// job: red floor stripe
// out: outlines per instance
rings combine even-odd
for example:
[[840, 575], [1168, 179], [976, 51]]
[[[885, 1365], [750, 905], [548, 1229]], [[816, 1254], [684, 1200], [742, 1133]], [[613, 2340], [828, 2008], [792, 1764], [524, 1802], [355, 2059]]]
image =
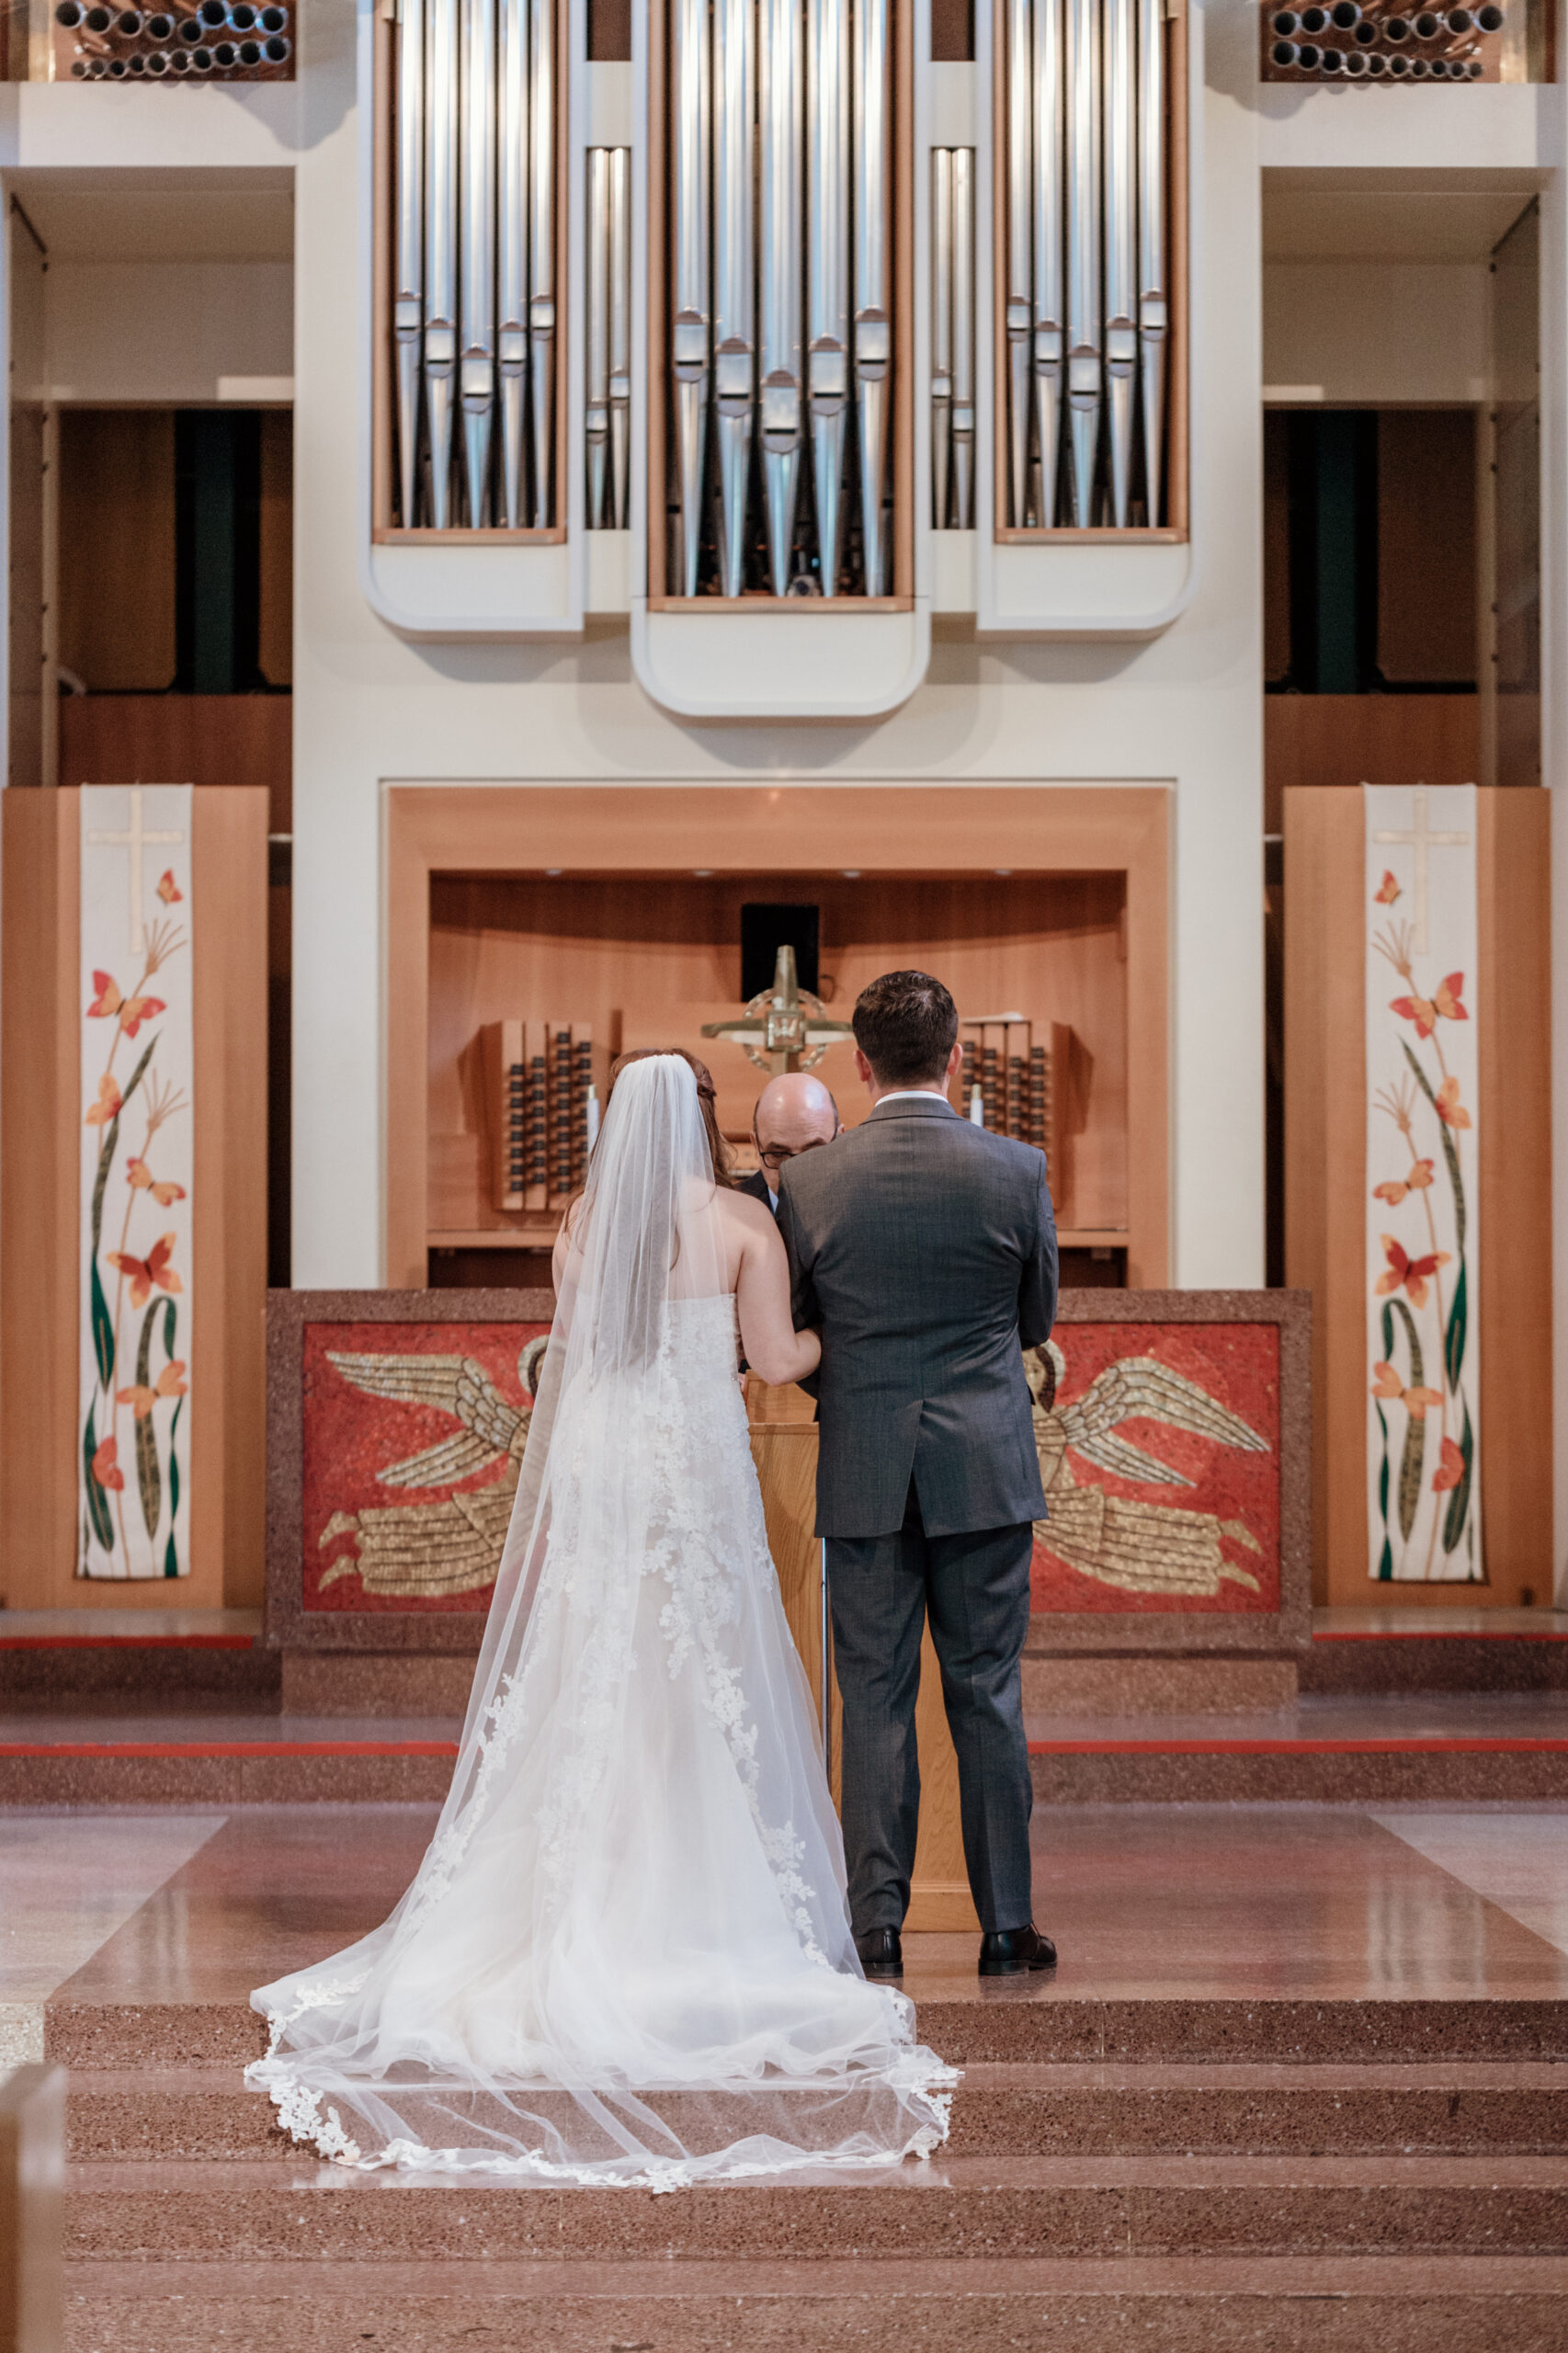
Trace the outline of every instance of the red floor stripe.
[[250, 1742], [0, 1743], [0, 1759], [49, 1757], [110, 1758], [385, 1757], [403, 1756], [456, 1758], [457, 1743], [435, 1741], [381, 1742]]
[[255, 1637], [242, 1634], [221, 1634], [109, 1636], [104, 1635], [49, 1635], [17, 1636], [0, 1634], [0, 1651], [128, 1649], [131, 1650], [250, 1650], [256, 1646]]
[[1392, 1754], [1568, 1754], [1568, 1738], [1407, 1736], [1403, 1737], [1344, 1739], [1127, 1740], [1029, 1740], [1030, 1755], [1185, 1755], [1289, 1756]]

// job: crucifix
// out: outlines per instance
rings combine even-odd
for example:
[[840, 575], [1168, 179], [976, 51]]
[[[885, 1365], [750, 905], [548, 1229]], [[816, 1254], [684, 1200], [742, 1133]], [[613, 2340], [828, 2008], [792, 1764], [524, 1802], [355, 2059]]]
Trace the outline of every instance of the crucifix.
[[752, 998], [734, 1019], [703, 1025], [702, 1035], [739, 1043], [756, 1065], [776, 1075], [815, 1066], [831, 1044], [854, 1034], [850, 1024], [828, 1020], [816, 995], [799, 990], [794, 947], [785, 944], [778, 949], [773, 988]]
[[1427, 820], [1427, 795], [1425, 787], [1415, 788], [1413, 823], [1410, 830], [1379, 830], [1372, 836], [1377, 845], [1414, 847], [1415, 870], [1413, 950], [1419, 954], [1427, 951], [1427, 927], [1429, 875], [1428, 854], [1432, 847], [1467, 847], [1471, 837], [1465, 832], [1428, 830]]
[[142, 852], [147, 846], [184, 844], [185, 835], [177, 830], [143, 829], [142, 822], [142, 791], [140, 784], [130, 786], [131, 814], [129, 829], [121, 833], [90, 830], [85, 837], [90, 844], [128, 847], [130, 942], [133, 953], [144, 953], [148, 940], [142, 913], [143, 899]]

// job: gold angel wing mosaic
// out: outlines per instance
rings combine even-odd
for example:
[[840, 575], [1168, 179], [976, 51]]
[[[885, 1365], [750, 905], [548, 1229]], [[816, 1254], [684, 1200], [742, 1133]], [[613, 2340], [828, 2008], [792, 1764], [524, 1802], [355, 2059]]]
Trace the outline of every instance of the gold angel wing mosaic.
[[1224, 1550], [1226, 1541], [1256, 1556], [1263, 1548], [1244, 1523], [1177, 1506], [1115, 1495], [1076, 1478], [1069, 1455], [1128, 1483], [1191, 1486], [1185, 1474], [1120, 1435], [1121, 1425], [1136, 1417], [1247, 1451], [1268, 1451], [1268, 1442], [1194, 1381], [1151, 1358], [1127, 1357], [1104, 1369], [1083, 1397], [1059, 1409], [1054, 1400], [1067, 1364], [1055, 1340], [1025, 1354], [1032, 1401], [1035, 1438], [1050, 1518], [1035, 1524], [1035, 1535], [1051, 1552], [1084, 1575], [1124, 1591], [1181, 1598], [1213, 1597], [1227, 1580], [1258, 1592], [1259, 1580]]
[[[528, 1430], [532, 1408], [510, 1405], [477, 1360], [461, 1355], [328, 1352], [327, 1359], [345, 1381], [366, 1394], [441, 1412], [457, 1425], [449, 1437], [377, 1471], [379, 1483], [392, 1488], [451, 1486], [494, 1466], [496, 1475], [481, 1486], [426, 1504], [395, 1504], [332, 1514], [318, 1540], [321, 1548], [351, 1535], [354, 1544], [328, 1564], [319, 1579], [322, 1588], [357, 1572], [367, 1594], [397, 1597], [425, 1597], [472, 1591], [492, 1584], [498, 1570]], [[540, 1336], [528, 1342], [518, 1357], [518, 1378], [527, 1395], [533, 1396], [547, 1340]]]

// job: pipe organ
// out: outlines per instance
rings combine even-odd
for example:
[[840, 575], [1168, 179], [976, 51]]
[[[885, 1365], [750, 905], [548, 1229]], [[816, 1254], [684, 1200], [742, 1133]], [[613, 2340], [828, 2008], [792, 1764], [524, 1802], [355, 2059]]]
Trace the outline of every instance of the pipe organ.
[[1167, 220], [1166, 28], [1164, 0], [1003, 0], [1003, 244], [998, 264], [1002, 442], [997, 458], [998, 522], [1013, 530], [1156, 528], [1166, 522], [1165, 452], [1170, 298]]
[[624, 147], [593, 147], [587, 152], [586, 256], [586, 527], [590, 529], [625, 529], [629, 521], [631, 282], [631, 151]]
[[555, 523], [558, 199], [555, 0], [402, 0], [395, 37], [392, 335], [395, 392], [397, 519], [403, 529], [546, 530]]
[[890, 592], [895, 240], [892, 0], [673, 0], [669, 22], [667, 161], [669, 307], [654, 363], [662, 372], [667, 430], [668, 591], [677, 597], [881, 597]]

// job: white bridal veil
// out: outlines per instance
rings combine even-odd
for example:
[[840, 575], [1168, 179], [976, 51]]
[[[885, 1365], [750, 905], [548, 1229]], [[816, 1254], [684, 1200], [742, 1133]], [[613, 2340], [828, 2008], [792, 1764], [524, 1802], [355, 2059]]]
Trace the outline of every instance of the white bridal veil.
[[662, 2188], [808, 2165], [887, 2162], [944, 2138], [952, 2072], [914, 2040], [914, 2008], [900, 1993], [865, 1982], [848, 1932], [842, 1856], [808, 1689], [782, 1611], [749, 1453], [722, 1216], [692, 1070], [679, 1056], [631, 1063], [617, 1078], [581, 1203], [453, 1779], [437, 1828], [412, 1885], [386, 1924], [344, 1953], [252, 1996], [271, 2025], [268, 2056], [249, 2070], [294, 2136], [343, 2161]]

